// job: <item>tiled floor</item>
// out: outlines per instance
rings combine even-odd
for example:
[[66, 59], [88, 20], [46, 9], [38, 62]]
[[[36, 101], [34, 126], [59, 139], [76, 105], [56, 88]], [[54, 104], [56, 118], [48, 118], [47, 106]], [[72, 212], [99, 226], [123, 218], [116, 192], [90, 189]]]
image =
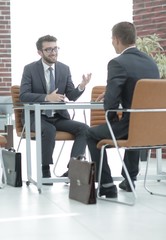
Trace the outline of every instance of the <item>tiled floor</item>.
[[[165, 240], [166, 236], [166, 198], [151, 195], [144, 190], [142, 181], [136, 181], [136, 189], [138, 197], [135, 206], [129, 206], [98, 200], [96, 205], [86, 205], [73, 200], [70, 200], [68, 196], [69, 190], [69, 186], [63, 183], [56, 183], [52, 186], [43, 186], [41, 195], [39, 194], [35, 186], [32, 183], [28, 188], [24, 182], [22, 188], [16, 188], [7, 186], [3, 189], [0, 189], [0, 239], [5, 240], [11, 240], [15, 239], [20, 240], [39, 240], [47, 239], [52, 240], [64, 240], [68, 239], [77, 240], [104, 240], [108, 239], [115, 240], [138, 240], [142, 239], [161, 240]], [[166, 193], [166, 183], [162, 181], [163, 182], [150, 181], [149, 184], [156, 189], [161, 190]], [[141, 169], [140, 174], [143, 174], [145, 162], [141, 162]], [[120, 195], [124, 194], [130, 197], [130, 193], [124, 193], [123, 191], [119, 190]], [[23, 179], [26, 180], [26, 176], [23, 172]], [[153, 160], [153, 166], [152, 171], [155, 165], [155, 160]], [[119, 167], [114, 165], [115, 169]]]
[[[69, 239], [78, 240], [87, 239], [94, 240], [119, 239], [117, 240], [126, 239], [130, 240], [147, 239], [157, 239], [164, 240], [166, 235], [166, 229], [165, 225], [166, 219], [166, 199], [162, 197], [153, 196], [144, 191], [142, 182], [137, 182], [137, 190], [138, 198], [136, 203], [133, 207], [98, 200], [96, 205], [86, 205], [75, 201], [68, 198], [69, 187], [60, 182], [51, 187], [44, 186], [41, 195], [37, 191], [35, 186], [31, 185], [28, 188], [24, 183], [22, 188], [15, 188], [7, 186], [6, 188], [0, 190], [0, 235], [2, 240], [23, 239], [31, 240], [54, 239], [60, 240]], [[162, 188], [157, 186], [158, 189], [164, 188], [164, 191], [166, 186], [162, 184]]]

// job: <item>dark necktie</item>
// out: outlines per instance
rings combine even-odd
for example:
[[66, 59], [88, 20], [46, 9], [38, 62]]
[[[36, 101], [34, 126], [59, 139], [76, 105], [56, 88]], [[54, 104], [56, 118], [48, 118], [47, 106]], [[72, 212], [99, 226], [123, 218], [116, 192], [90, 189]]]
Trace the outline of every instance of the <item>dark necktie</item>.
[[[48, 68], [48, 69], [50, 73], [50, 81], [49, 85], [50, 85], [49, 93], [52, 93], [55, 89], [55, 80], [52, 70], [53, 72], [53, 68], [51, 67]], [[47, 116], [48, 117], [52, 117], [53, 113], [53, 111], [51, 110], [46, 110], [45, 112]]]
[[53, 68], [51, 67], [48, 68], [48, 69], [50, 72], [50, 86], [49, 93], [52, 93], [55, 89], [55, 80], [52, 70], [53, 72]]

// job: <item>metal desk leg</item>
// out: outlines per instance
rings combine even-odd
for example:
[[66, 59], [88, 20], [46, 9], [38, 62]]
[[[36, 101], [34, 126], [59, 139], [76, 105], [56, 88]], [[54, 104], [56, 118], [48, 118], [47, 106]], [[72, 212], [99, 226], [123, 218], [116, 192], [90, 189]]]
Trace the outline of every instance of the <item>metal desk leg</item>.
[[27, 184], [28, 186], [31, 180], [31, 150], [30, 139], [31, 141], [30, 132], [30, 112], [26, 107], [25, 105], [25, 111], [24, 109], [25, 115], [25, 123], [26, 129], [25, 127], [26, 137], [26, 156], [27, 160], [26, 158], [27, 164], [27, 177], [28, 179]]
[[157, 149], [156, 152], [157, 166], [157, 173], [158, 175], [162, 174], [162, 149]]
[[41, 112], [39, 108], [39, 106], [41, 105], [37, 104], [35, 106], [35, 124], [36, 140], [36, 154], [37, 170], [37, 186], [39, 193], [41, 193], [42, 183], [42, 177], [41, 168], [41, 164], [42, 160], [41, 162], [42, 157], [41, 150], [42, 146], [41, 145]]

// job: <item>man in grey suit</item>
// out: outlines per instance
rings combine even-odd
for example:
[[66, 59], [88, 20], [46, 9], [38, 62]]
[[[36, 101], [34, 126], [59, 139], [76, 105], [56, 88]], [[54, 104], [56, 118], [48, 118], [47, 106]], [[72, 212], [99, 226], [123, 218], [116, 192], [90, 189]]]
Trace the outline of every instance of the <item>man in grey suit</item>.
[[[75, 101], [81, 96], [85, 89], [85, 87], [89, 82], [91, 78], [91, 74], [83, 75], [81, 83], [75, 88], [74, 84], [73, 84], [69, 67], [61, 62], [57, 61], [58, 53], [57, 39], [53, 36], [47, 35], [38, 39], [36, 46], [41, 59], [35, 62], [33, 62], [25, 66], [22, 77], [20, 91], [20, 100], [23, 102], [31, 102], [35, 103], [44, 102], [63, 102], [66, 96], [70, 101]], [[86, 124], [76, 121], [70, 119], [70, 116], [67, 110], [57, 110], [56, 112], [50, 111], [43, 111], [41, 117], [42, 139], [42, 169], [43, 177], [51, 177], [50, 169], [49, 165], [53, 163], [52, 155], [54, 150], [55, 142], [55, 137], [56, 131], [65, 131], [71, 133], [75, 136], [75, 140], [71, 152], [71, 156], [66, 157], [76, 157], [85, 153], [86, 143], [86, 130], [89, 128]], [[34, 114], [32, 111], [31, 116], [31, 130], [35, 132]], [[66, 172], [63, 176], [67, 176]]]
[[[137, 49], [135, 44], [136, 40], [136, 30], [134, 24], [127, 22], [120, 22], [113, 27], [112, 32], [112, 43], [116, 52], [119, 56], [111, 60], [108, 64], [108, 69], [106, 90], [102, 97], [104, 101], [104, 107], [105, 111], [109, 109], [117, 109], [121, 103], [123, 108], [130, 108], [133, 94], [136, 83], [139, 79], [148, 78], [154, 79], [159, 78], [159, 72], [156, 64], [153, 59]], [[105, 138], [111, 138], [107, 125], [107, 123], [96, 127], [89, 128], [87, 135], [87, 141], [92, 160], [96, 163], [97, 175], [98, 176], [99, 163], [100, 157], [100, 150], [96, 148], [97, 142]], [[112, 198], [116, 198], [118, 194], [116, 185], [113, 183], [113, 179], [111, 175], [111, 171], [108, 164], [106, 150], [104, 156], [104, 160], [102, 172], [100, 191], [100, 196], [104, 196]], [[129, 117], [129, 113], [123, 113], [122, 117], [120, 120], [116, 113], [111, 113], [109, 117], [114, 133], [117, 139], [126, 139], [128, 135]], [[135, 182], [139, 169], [139, 151], [125, 151], [124, 160], [130, 175], [134, 188], [135, 186], [134, 180]], [[122, 175], [125, 179], [119, 185], [120, 188], [130, 193], [131, 189], [122, 168]]]

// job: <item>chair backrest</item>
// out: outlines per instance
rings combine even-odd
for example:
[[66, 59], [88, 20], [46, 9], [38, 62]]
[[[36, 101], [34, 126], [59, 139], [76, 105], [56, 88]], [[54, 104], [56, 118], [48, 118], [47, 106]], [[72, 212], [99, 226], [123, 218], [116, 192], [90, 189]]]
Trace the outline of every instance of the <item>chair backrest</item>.
[[5, 137], [6, 136], [4, 136], [0, 134], [0, 147], [5, 147], [7, 143], [7, 141]]
[[[105, 117], [105, 111], [102, 109], [92, 109], [90, 115], [90, 126], [93, 127], [91, 126], [96, 126], [102, 124], [104, 124], [106, 122]], [[95, 86], [92, 88], [91, 97], [91, 101], [93, 102], [97, 101], [96, 100], [99, 96], [101, 94], [104, 92], [105, 92], [106, 86]], [[118, 112], [118, 117], [121, 118], [122, 114], [121, 112]]]
[[[162, 145], [166, 144], [166, 112], [152, 112], [148, 113], [146, 112], [136, 113], [132, 112], [130, 115], [129, 133], [128, 138], [129, 145], [138, 146], [147, 146]], [[142, 79], [137, 82], [134, 92], [131, 109], [161, 109], [166, 108], [166, 79]]]
[[15, 124], [17, 136], [19, 136], [20, 138], [23, 128], [23, 126], [21, 120], [22, 111], [21, 107], [23, 106], [20, 101], [19, 96], [20, 90], [20, 86], [16, 85], [13, 85], [11, 88], [11, 94], [14, 108], [15, 120]]
[[7, 103], [11, 103], [11, 96], [0, 96], [0, 104], [1, 102], [0, 107], [0, 114], [4, 115], [2, 114], [8, 115], [6, 114], [12, 115], [13, 111], [12, 105], [11, 104], [7, 104]]
[[[105, 111], [101, 109], [92, 109], [90, 113], [90, 126], [94, 126], [102, 124], [106, 122], [105, 117]], [[91, 97], [91, 101], [94, 102], [95, 102], [99, 95], [103, 93], [104, 91], [105, 93], [105, 86], [96, 86], [92, 88]]]
[[[21, 109], [23, 106], [20, 101], [19, 96], [20, 90], [20, 86], [18, 85], [13, 85], [11, 88], [11, 94], [14, 108], [15, 120], [15, 124], [17, 136], [23, 138], [21, 137], [25, 138], [25, 132], [23, 132], [23, 127], [21, 119], [22, 111], [22, 109]], [[57, 131], [56, 134], [55, 139], [60, 141], [65, 140], [73, 140], [76, 138], [70, 133], [61, 131]], [[31, 132], [31, 139], [35, 140], [35, 132]]]

